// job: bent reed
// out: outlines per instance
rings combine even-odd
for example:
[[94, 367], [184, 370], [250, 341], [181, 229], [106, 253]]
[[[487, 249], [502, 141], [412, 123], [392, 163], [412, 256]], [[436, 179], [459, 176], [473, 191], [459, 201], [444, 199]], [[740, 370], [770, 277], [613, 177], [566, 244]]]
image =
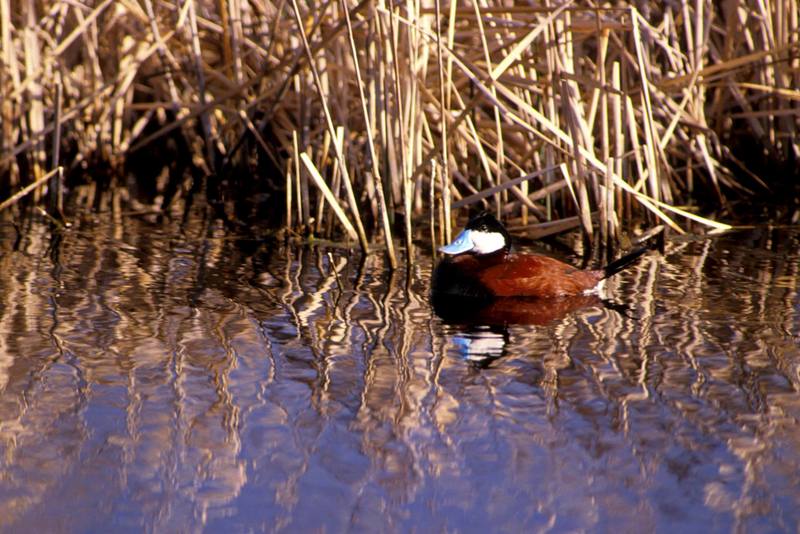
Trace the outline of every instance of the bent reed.
[[245, 173], [258, 190], [282, 197], [286, 227], [328, 237], [341, 232], [364, 248], [385, 246], [391, 266], [398, 265], [395, 238], [402, 237], [410, 259], [415, 222], [428, 225], [434, 246], [450, 240], [456, 209], [480, 204], [536, 236], [579, 226], [587, 240], [614, 248], [623, 230], [637, 221], [664, 225], [677, 232], [730, 228], [697, 213], [698, 197], [724, 209], [728, 198], [768, 188], [771, 177], [761, 176], [741, 147], [783, 162], [796, 162], [800, 71], [800, 3], [796, 0], [757, 0], [654, 2], [543, 1], [525, 5], [509, 2], [415, 2], [330, 0], [312, 4], [289, 0], [12, 0], [0, 0], [0, 121], [0, 200], [18, 200], [25, 185], [38, 201], [49, 190], [50, 210], [59, 210], [61, 179], [123, 185], [140, 180], [132, 166], [169, 144], [185, 165], [154, 159], [151, 166], [168, 177], [158, 181], [152, 207], [165, 211], [183, 200], [204, 176], [218, 188], [226, 176]]

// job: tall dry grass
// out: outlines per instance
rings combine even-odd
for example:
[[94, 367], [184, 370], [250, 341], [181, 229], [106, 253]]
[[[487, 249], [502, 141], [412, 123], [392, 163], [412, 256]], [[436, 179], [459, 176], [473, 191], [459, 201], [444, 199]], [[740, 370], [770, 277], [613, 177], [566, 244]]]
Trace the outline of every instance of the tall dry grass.
[[289, 0], [136, 0], [66, 1], [0, 0], [0, 82], [2, 130], [0, 137], [0, 188], [3, 200], [33, 182], [32, 193], [41, 197], [49, 186], [51, 210], [60, 202], [59, 180], [46, 174], [62, 165], [68, 178], [102, 162], [111, 181], [124, 176], [126, 159], [147, 158], [149, 148], [177, 137], [193, 172], [170, 177], [179, 183], [168, 201], [180, 200], [196, 177], [252, 168], [265, 161], [285, 174], [278, 187], [285, 196], [286, 226], [325, 236], [340, 231], [366, 249], [377, 244], [386, 249], [391, 266], [397, 266], [400, 237], [410, 258], [414, 223], [430, 221], [434, 244], [449, 239], [458, 209], [480, 204], [532, 231], [580, 225], [587, 240], [614, 246], [626, 226], [639, 219], [667, 225], [678, 233], [701, 227], [720, 231], [728, 226], [701, 216], [693, 206], [698, 190], [722, 207], [730, 196], [767, 187], [770, 178], [747, 166], [735, 149], [742, 133], [777, 160], [792, 161], [798, 156], [798, 102], [800, 98], [800, 5], [797, 0], [749, 0], [597, 4], [589, 1], [541, 2], [525, 5], [504, 2], [450, 3], [330, 0], [312, 4]]

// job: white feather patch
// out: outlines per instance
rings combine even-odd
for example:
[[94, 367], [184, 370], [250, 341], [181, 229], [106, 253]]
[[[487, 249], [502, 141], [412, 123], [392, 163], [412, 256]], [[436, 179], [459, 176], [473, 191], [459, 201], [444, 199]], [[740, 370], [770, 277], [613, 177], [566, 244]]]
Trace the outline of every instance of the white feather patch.
[[488, 254], [499, 250], [506, 246], [506, 242], [504, 236], [498, 232], [483, 232], [474, 230], [470, 232], [470, 237], [473, 243], [473, 251], [479, 254]]

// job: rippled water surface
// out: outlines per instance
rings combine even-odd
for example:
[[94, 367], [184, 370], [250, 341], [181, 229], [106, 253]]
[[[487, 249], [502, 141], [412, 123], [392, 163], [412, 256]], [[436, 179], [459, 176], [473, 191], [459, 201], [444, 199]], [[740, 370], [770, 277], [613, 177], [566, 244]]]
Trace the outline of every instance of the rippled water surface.
[[362, 260], [355, 251], [236, 238], [211, 219], [159, 222], [143, 217], [100, 217], [54, 237], [43, 223], [0, 224], [0, 530], [9, 531], [329, 531], [670, 531], [796, 531], [800, 522], [800, 362], [797, 294], [800, 232], [758, 229], [705, 240], [672, 241], [665, 256], [651, 255], [609, 283], [609, 295], [628, 311], [591, 298], [547, 303], [516, 302], [443, 319], [433, 312], [427, 298], [431, 259], [421, 250], [413, 269], [389, 274], [378, 252]]

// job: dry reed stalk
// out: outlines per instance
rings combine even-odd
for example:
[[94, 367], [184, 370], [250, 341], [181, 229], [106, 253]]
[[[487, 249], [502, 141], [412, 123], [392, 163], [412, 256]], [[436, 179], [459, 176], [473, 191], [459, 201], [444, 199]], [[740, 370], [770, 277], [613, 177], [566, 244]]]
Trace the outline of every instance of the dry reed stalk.
[[[316, 165], [318, 169], [323, 167], [330, 149], [331, 138], [330, 134], [326, 130], [323, 135], [322, 147], [318, 154]], [[314, 223], [314, 229], [315, 233], [320, 233], [322, 229], [325, 204], [327, 203], [324, 195], [317, 199], [317, 205]]]
[[[12, 44], [11, 25], [11, 11], [10, 0], [0, 0], [0, 56], [2, 60], [0, 71], [0, 92], [7, 95], [16, 89], [19, 85], [19, 75], [15, 58], [15, 50]], [[9, 146], [13, 145], [16, 128], [14, 117], [15, 113], [13, 100], [9, 98], [3, 98], [0, 104], [0, 118], [2, 125], [0, 132], [0, 154], [4, 154]], [[14, 188], [17, 184], [18, 177], [12, 168], [8, 178], [8, 185]], [[4, 164], [0, 164], [0, 171], [2, 171]]]
[[[25, 69], [25, 78], [24, 85], [29, 98], [27, 128], [23, 130], [28, 139], [40, 139], [45, 123], [44, 115], [43, 88], [36, 74], [42, 71], [42, 62], [39, 44], [39, 38], [36, 31], [35, 6], [33, 0], [26, 0], [27, 19], [23, 31], [23, 42]], [[34, 142], [30, 156], [34, 180], [38, 180], [42, 175], [46, 166], [46, 161], [43, 142], [39, 140]], [[38, 197], [38, 190], [33, 193]]]
[[485, 144], [479, 136], [478, 131], [469, 115], [459, 92], [455, 89], [453, 93], [455, 96], [458, 104], [464, 112], [465, 124], [461, 128], [465, 129], [468, 133], [464, 136], [464, 140], [471, 145], [475, 147], [485, 177], [489, 185], [489, 190], [494, 192], [496, 208], [499, 213], [502, 209], [499, 193], [504, 191], [509, 190], [526, 206], [538, 212], [538, 208], [516, 186], [517, 182], [513, 183], [507, 188], [499, 187], [494, 178], [496, 172], [503, 177], [497, 164], [490, 159], [485, 152], [484, 145]]
[[[341, 191], [342, 174], [341, 174], [338, 160], [334, 159], [333, 166], [333, 175], [331, 191], [338, 199]], [[344, 146], [344, 127], [338, 126], [336, 132], [336, 138], [334, 141], [340, 146]], [[325, 229], [325, 236], [330, 238], [332, 231], [332, 226], [335, 218], [329, 214], [329, 215]]]
[[[369, 119], [369, 112], [364, 90], [360, 67], [348, 8], [346, 2], [342, 0], [342, 9], [347, 27], [347, 31], [358, 90], [359, 98], [362, 108], [362, 113], [365, 124], [367, 142], [372, 170], [379, 202], [381, 218], [391, 269], [397, 268], [397, 263], [388, 216], [388, 210], [383, 191], [383, 181], [380, 172], [377, 153], [374, 146], [372, 125]], [[410, 258], [411, 250], [410, 245], [407, 252]]]
[[[444, 214], [444, 241], [449, 242], [452, 234], [449, 191], [451, 187], [449, 180], [450, 176], [449, 163], [449, 143], [446, 118], [449, 114], [449, 106], [451, 91], [452, 62], [448, 58], [447, 69], [444, 69], [440, 26], [441, 16], [439, 2], [435, 1], [436, 48], [437, 56], [439, 91], [440, 95], [439, 108], [440, 119], [439, 124], [441, 135], [441, 156], [442, 168], [441, 172], [442, 180], [442, 198]], [[455, 17], [455, 0], [451, 0], [448, 29], [448, 44], [452, 45]]]
[[61, 77], [57, 75], [56, 82], [56, 90], [54, 120], [55, 125], [52, 143], [52, 148], [51, 169], [60, 169], [56, 177], [52, 180], [48, 187], [50, 196], [50, 210], [58, 215], [63, 221], [63, 183], [64, 177], [63, 168], [59, 166], [60, 160], [61, 130], [60, 123], [60, 119], [62, 111], [63, 91], [63, 85], [61, 81]]
[[[591, 207], [589, 203], [588, 189], [587, 184], [590, 179], [586, 171], [582, 149], [587, 151], [592, 150], [592, 144], [585, 138], [586, 126], [582, 116], [577, 115], [580, 108], [576, 96], [573, 91], [574, 87], [565, 79], [562, 83], [561, 100], [566, 107], [565, 112], [566, 118], [571, 134], [571, 144], [574, 150], [573, 171], [576, 176], [575, 183], [570, 188], [574, 201], [579, 212], [583, 233], [588, 245], [592, 244], [594, 233], [591, 217]], [[570, 183], [569, 178], [565, 174], [565, 179]]]
[[306, 223], [303, 217], [303, 199], [301, 198], [303, 195], [303, 190], [300, 186], [301, 177], [300, 166], [300, 144], [297, 139], [297, 130], [292, 130], [292, 159], [294, 162], [294, 173], [295, 187], [294, 189], [297, 194], [295, 194], [297, 210], [297, 224], [301, 225]]
[[429, 191], [429, 220], [430, 232], [431, 254], [432, 258], [436, 259], [437, 255], [436, 223], [436, 197], [435, 193], [436, 189], [436, 160], [432, 158], [430, 161], [430, 166], [431, 170], [430, 174]]
[[[493, 109], [493, 116], [495, 127], [496, 142], [494, 147], [496, 160], [496, 172], [494, 180], [496, 184], [501, 184], [503, 175], [502, 172], [505, 166], [505, 157], [500, 112], [495, 106]], [[479, 6], [475, 2], [474, 7], [481, 45], [484, 55], [484, 59], [487, 71], [492, 72], [492, 61], [490, 52]], [[501, 196], [496, 196], [497, 211], [497, 215], [500, 216], [502, 209]], [[497, 97], [493, 84], [490, 84], [490, 89], [494, 98]]]
[[164, 76], [169, 89], [169, 93], [172, 103], [176, 106], [181, 101], [173, 79], [170, 62], [167, 56], [167, 48], [158, 26], [158, 21], [152, 4], [152, 0], [144, 0], [145, 11], [147, 15], [152, 35], [157, 46], [157, 51], [164, 69]]
[[285, 181], [285, 207], [286, 211], [285, 220], [286, 221], [285, 225], [287, 229], [292, 229], [292, 185], [293, 169], [294, 167], [292, 158], [291, 157], [286, 160]]
[[[423, 84], [418, 65], [426, 63], [429, 56], [429, 49], [424, 46], [424, 42], [414, 28], [408, 28], [406, 37], [409, 60], [408, 67], [411, 72], [406, 79], [406, 127], [409, 132], [407, 139], [407, 155], [403, 169], [402, 190], [404, 233], [407, 253], [406, 264], [409, 269], [413, 261], [413, 238], [412, 231], [413, 206], [415, 195], [415, 182], [412, 178], [415, 167], [423, 163], [422, 155], [423, 151], [423, 125], [425, 118], [421, 108], [422, 96], [420, 86]], [[414, 8], [414, 16], [419, 19], [419, 3], [415, 3]]]
[[[335, 130], [322, 86], [319, 74], [317, 71], [302, 21], [298, 5], [296, 0], [292, 0], [293, 11], [312, 74], [321, 104], [326, 124], [331, 135], [335, 138]], [[366, 253], [369, 247], [365, 232], [361, 221], [350, 178], [347, 165], [343, 155], [343, 148], [336, 143], [333, 143], [335, 154], [340, 164], [340, 169], [345, 183], [352, 214], [356, 223], [357, 234], [362, 250]]]
[[659, 161], [655, 148], [657, 141], [657, 133], [654, 126], [650, 90], [647, 73], [649, 65], [647, 65], [639, 25], [639, 15], [637, 9], [631, 6], [631, 16], [633, 31], [633, 38], [642, 86], [641, 92], [643, 120], [643, 130], [645, 134], [645, 159], [648, 171], [648, 181], [650, 188], [650, 194], [653, 199], [658, 201], [660, 197], [659, 176]]
[[[551, 167], [539, 171], [535, 171], [524, 176], [509, 180], [463, 198], [452, 205], [453, 209], [458, 209], [494, 195], [500, 192], [513, 188], [517, 185], [523, 184], [535, 178], [540, 177], [549, 173], [558, 167]], [[530, 197], [524, 196], [530, 200], [536, 200], [547, 194], [564, 187], [565, 183], [556, 183], [541, 189], [535, 193]]]
[[305, 153], [301, 153], [300, 158], [307, 169], [315, 184], [325, 196], [328, 202], [350, 238], [355, 241], [359, 239], [358, 233], [349, 220], [335, 197], [314, 165], [309, 156]]
[[29, 184], [4, 201], [0, 203], [0, 211], [1, 211], [17, 203], [18, 201], [45, 184], [60, 172], [63, 172], [63, 168], [59, 167], [45, 174], [37, 180]]
[[244, 84], [243, 77], [243, 49], [245, 45], [243, 35], [242, 15], [244, 12], [241, 0], [230, 0], [230, 7], [231, 37], [232, 60], [233, 80], [238, 86]]
[[213, 147], [211, 121], [207, 113], [206, 90], [205, 76], [203, 67], [202, 52], [198, 28], [195, 4], [195, 0], [187, 0], [186, 4], [188, 8], [188, 15], [191, 39], [191, 56], [194, 61], [195, 73], [198, 85], [197, 91], [200, 107], [199, 116], [202, 129], [204, 145], [206, 150], [206, 155], [208, 168], [216, 171], [217, 167], [216, 152]]
[[[608, 89], [607, 71], [608, 31], [600, 31], [600, 45], [597, 52], [598, 78], [599, 89], [594, 92], [600, 96], [599, 104], [600, 110], [600, 136], [602, 160], [607, 163], [607, 171], [603, 177], [603, 193], [599, 198], [600, 213], [599, 224], [600, 236], [604, 250], [608, 251], [611, 240], [616, 233], [612, 231], [613, 193], [613, 180], [611, 175], [610, 146], [609, 116], [610, 108]], [[599, 26], [599, 14], [596, 20]]]
[[[618, 177], [623, 175], [623, 168], [625, 144], [625, 138], [623, 130], [621, 86], [620, 63], [616, 61], [612, 63], [611, 86], [611, 93], [610, 104], [612, 108], [612, 113], [614, 132], [614, 150], [613, 171]], [[606, 189], [608, 197], [607, 201], [609, 206], [607, 215], [611, 217], [612, 224], [610, 226], [609, 245], [617, 240], [620, 234], [618, 210], [623, 207], [621, 189], [614, 187], [613, 177], [610, 172], [606, 172]]]

